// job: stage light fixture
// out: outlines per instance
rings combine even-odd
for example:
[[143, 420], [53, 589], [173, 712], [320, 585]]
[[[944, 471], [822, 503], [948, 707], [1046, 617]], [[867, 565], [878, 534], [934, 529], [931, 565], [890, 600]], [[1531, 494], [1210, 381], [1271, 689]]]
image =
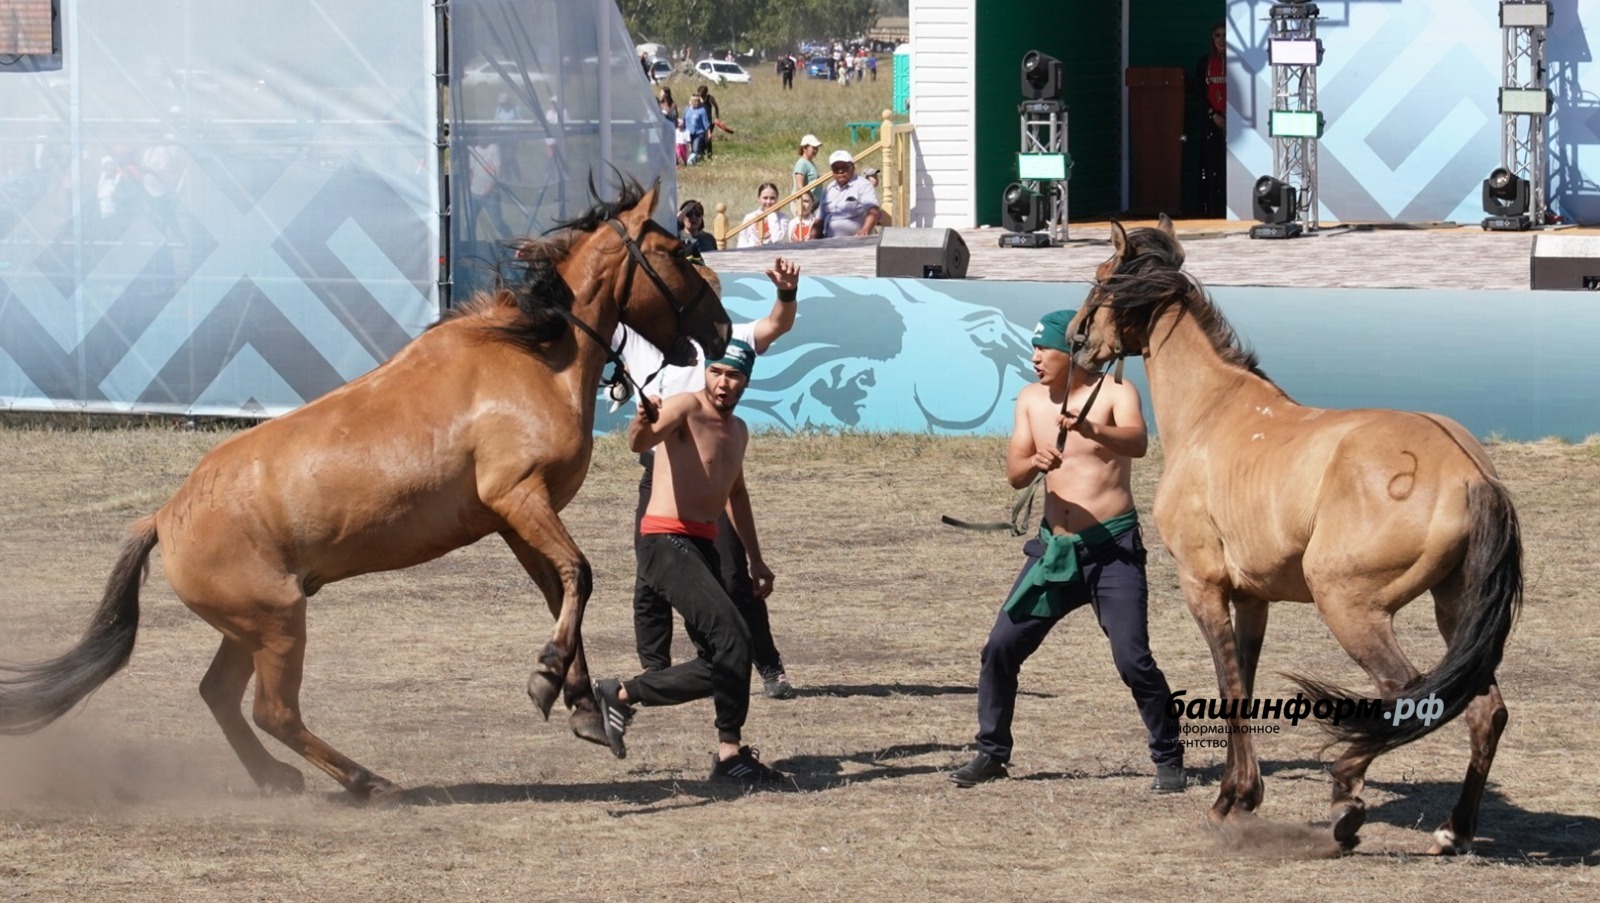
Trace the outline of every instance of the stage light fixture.
[[1252, 191], [1252, 208], [1254, 214], [1261, 224], [1251, 228], [1249, 235], [1253, 238], [1292, 238], [1302, 233], [1302, 225], [1298, 222], [1299, 214], [1298, 192], [1293, 186], [1272, 176], [1262, 176], [1255, 184]]
[[1026, 53], [1022, 60], [1022, 95], [1025, 100], [1056, 100], [1061, 97], [1064, 80], [1064, 68], [1061, 61], [1035, 50]]
[[1323, 46], [1320, 39], [1270, 39], [1269, 44], [1269, 64], [1275, 66], [1319, 66], [1323, 56]]
[[1010, 233], [1034, 233], [1044, 228], [1045, 218], [1043, 199], [1039, 193], [1018, 182], [1013, 182], [1007, 186], [1003, 193], [1002, 206], [1002, 227]]
[[1549, 115], [1553, 105], [1553, 94], [1548, 88], [1513, 88], [1501, 87], [1499, 91], [1499, 112], [1504, 114]]
[[1318, 111], [1270, 110], [1269, 115], [1268, 131], [1272, 138], [1299, 138], [1320, 139], [1323, 133], [1325, 124], [1323, 114]]
[[1502, 28], [1547, 28], [1551, 18], [1551, 5], [1543, 0], [1535, 0], [1535, 2], [1517, 2], [1517, 0], [1509, 0], [1500, 4], [1500, 23]]
[[1297, 218], [1298, 208], [1298, 194], [1294, 187], [1272, 176], [1262, 176], [1255, 184], [1253, 191], [1252, 209], [1257, 219], [1263, 223], [1278, 224], [1292, 222]]
[[1529, 181], [1517, 175], [1505, 167], [1498, 167], [1482, 182], [1482, 206], [1485, 213], [1490, 215], [1483, 221], [1483, 229], [1502, 231], [1522, 231], [1531, 227], [1531, 219], [1528, 214], [1530, 203], [1531, 187]]

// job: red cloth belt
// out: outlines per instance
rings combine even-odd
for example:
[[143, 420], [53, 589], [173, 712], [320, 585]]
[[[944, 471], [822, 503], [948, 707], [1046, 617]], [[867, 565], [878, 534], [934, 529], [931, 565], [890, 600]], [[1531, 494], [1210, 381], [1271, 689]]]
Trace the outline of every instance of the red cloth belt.
[[686, 536], [714, 541], [719, 531], [715, 522], [686, 521], [675, 518], [645, 514], [641, 520], [640, 529], [641, 535], [665, 534]]

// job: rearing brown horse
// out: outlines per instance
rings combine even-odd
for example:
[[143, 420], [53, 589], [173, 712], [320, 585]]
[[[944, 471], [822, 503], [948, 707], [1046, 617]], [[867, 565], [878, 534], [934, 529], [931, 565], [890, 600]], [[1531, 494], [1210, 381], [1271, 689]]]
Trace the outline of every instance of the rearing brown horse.
[[517, 255], [527, 278], [473, 298], [371, 372], [278, 419], [253, 427], [210, 450], [167, 504], [134, 525], [91, 625], [77, 647], [50, 662], [0, 669], [0, 734], [34, 731], [65, 713], [125, 664], [134, 645], [139, 613], [139, 587], [150, 551], [159, 544], [166, 578], [183, 602], [223, 634], [221, 645], [199, 688], [251, 778], [267, 791], [303, 789], [302, 774], [269, 754], [242, 714], [240, 702], [253, 674], [255, 724], [362, 798], [394, 792], [396, 786], [336, 751], [304, 726], [299, 699], [305, 650], [307, 599], [328, 583], [362, 574], [409, 567], [499, 532], [542, 592], [557, 622], [529, 677], [528, 692], [546, 719], [561, 689], [577, 736], [606, 745], [582, 652], [581, 626], [592, 569], [556, 515], [580, 489], [590, 462], [596, 391], [608, 353], [605, 344], [620, 320], [664, 350], [673, 363], [691, 363], [690, 336], [716, 358], [726, 345], [730, 322], [715, 292], [687, 260], [678, 238], [650, 219], [660, 192], [629, 183], [616, 203], [600, 204], [552, 238], [524, 240]]
[[[1367, 767], [1380, 754], [1417, 739], [1465, 711], [1471, 737], [1470, 762], [1459, 802], [1434, 835], [1433, 853], [1466, 851], [1473, 841], [1481, 795], [1508, 714], [1493, 677], [1522, 597], [1521, 546], [1516, 512], [1483, 449], [1464, 428], [1443, 416], [1387, 410], [1326, 410], [1300, 406], [1263, 374], [1212, 301], [1181, 269], [1185, 255], [1165, 216], [1158, 228], [1127, 231], [1113, 223], [1114, 254], [1096, 273], [1098, 283], [1069, 329], [1079, 365], [1096, 368], [1122, 355], [1144, 355], [1165, 461], [1153, 511], [1162, 538], [1175, 560], [1186, 602], [1209, 644], [1222, 699], [1250, 699], [1271, 601], [1311, 602], [1344, 650], [1373, 677], [1381, 697], [1443, 700], [1434, 720], [1370, 717], [1323, 725], [1350, 744], [1332, 767], [1332, 834], [1343, 848], [1353, 847], [1365, 816], [1361, 792]], [[1256, 809], [1264, 798], [1261, 776], [1248, 732], [1230, 733], [1226, 767], [1210, 817], [1215, 824]], [[1432, 671], [1420, 675], [1395, 642], [1394, 612], [1427, 590], [1448, 652]], [[1295, 678], [1314, 701], [1350, 699], [1351, 693], [1307, 678]], [[1244, 724], [1236, 712], [1229, 727]]]

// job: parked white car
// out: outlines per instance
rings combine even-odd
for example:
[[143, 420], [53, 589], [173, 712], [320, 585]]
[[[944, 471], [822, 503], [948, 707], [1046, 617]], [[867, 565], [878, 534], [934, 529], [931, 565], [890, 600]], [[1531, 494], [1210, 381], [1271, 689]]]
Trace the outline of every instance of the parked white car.
[[718, 84], [727, 83], [747, 84], [752, 80], [749, 73], [736, 63], [717, 60], [706, 59], [696, 63], [695, 68], [696, 73]]

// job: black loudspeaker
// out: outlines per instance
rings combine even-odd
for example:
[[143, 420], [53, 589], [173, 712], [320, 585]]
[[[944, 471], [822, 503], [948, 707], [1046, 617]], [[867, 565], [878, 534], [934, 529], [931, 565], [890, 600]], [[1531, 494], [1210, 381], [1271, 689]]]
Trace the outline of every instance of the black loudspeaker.
[[958, 233], [948, 228], [924, 228], [890, 227], [883, 229], [877, 249], [876, 272], [877, 277], [941, 278], [965, 278], [970, 256], [966, 243]]
[[1576, 235], [1545, 234], [1534, 236], [1530, 265], [1530, 285], [1533, 290], [1600, 290], [1600, 237]]

